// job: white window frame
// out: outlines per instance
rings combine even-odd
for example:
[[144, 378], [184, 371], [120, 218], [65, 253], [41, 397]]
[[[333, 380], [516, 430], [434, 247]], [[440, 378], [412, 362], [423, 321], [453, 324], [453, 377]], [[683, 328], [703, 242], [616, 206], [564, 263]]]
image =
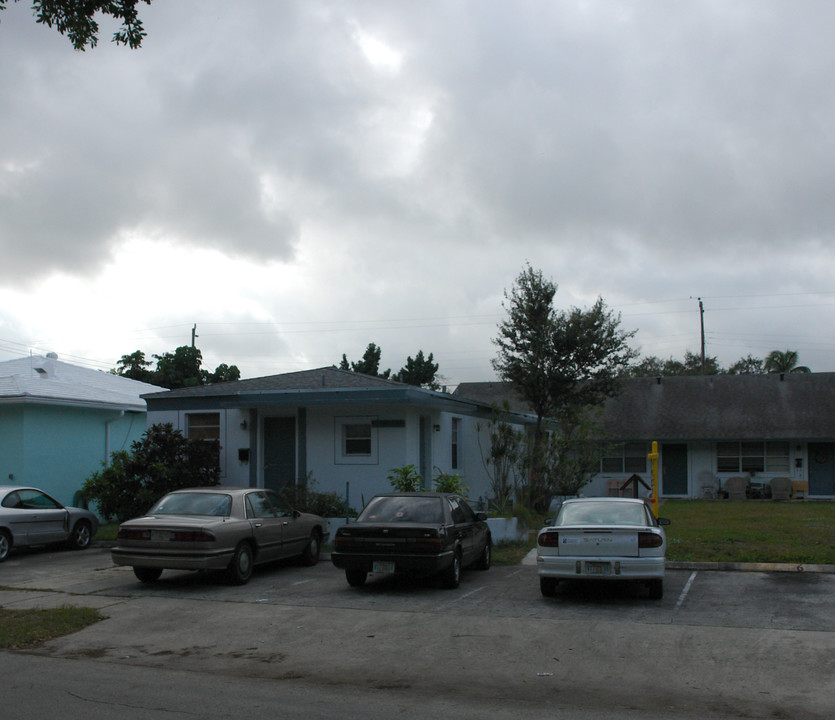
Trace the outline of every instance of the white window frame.
[[[334, 442], [335, 464], [377, 465], [378, 461], [378, 430], [375, 424], [376, 417], [368, 416], [355, 417], [335, 417], [334, 434]], [[369, 445], [369, 452], [349, 452], [348, 442], [351, 438], [347, 438], [348, 428], [367, 425], [369, 434], [367, 438]], [[362, 439], [366, 439], [365, 435]]]
[[[211, 441], [215, 440], [220, 441], [221, 427], [221, 415], [220, 411], [210, 411], [206, 412], [192, 412], [186, 413], [186, 437], [190, 440], [202, 440]], [[210, 416], [216, 417], [218, 423], [193, 424], [194, 419], [201, 417], [206, 418]], [[217, 433], [206, 432], [214, 429]]]

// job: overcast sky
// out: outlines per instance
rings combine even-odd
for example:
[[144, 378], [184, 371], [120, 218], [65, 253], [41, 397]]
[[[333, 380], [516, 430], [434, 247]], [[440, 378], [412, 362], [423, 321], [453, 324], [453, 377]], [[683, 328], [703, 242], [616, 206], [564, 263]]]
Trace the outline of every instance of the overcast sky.
[[704, 300], [707, 352], [726, 366], [749, 353], [761, 358], [774, 349], [795, 349], [815, 372], [835, 369], [835, 3], [752, 0], [608, 2], [449, 0], [410, 2], [157, 0], [139, 8], [148, 36], [135, 52], [109, 42], [116, 25], [103, 19], [99, 47], [79, 53], [57, 31], [35, 24], [28, 2], [12, 3], [0, 16], [0, 360], [52, 351], [68, 362], [107, 370], [133, 350], [159, 354], [190, 343], [194, 324], [206, 368], [235, 363], [248, 378], [359, 360], [370, 341], [382, 347], [382, 368], [398, 369], [420, 350], [434, 355], [446, 384], [493, 379], [496, 326], [505, 316], [501, 302], [527, 263], [558, 284], [557, 308], [588, 307], [600, 295], [620, 317], [643, 355], [678, 358], [700, 348], [699, 297]]

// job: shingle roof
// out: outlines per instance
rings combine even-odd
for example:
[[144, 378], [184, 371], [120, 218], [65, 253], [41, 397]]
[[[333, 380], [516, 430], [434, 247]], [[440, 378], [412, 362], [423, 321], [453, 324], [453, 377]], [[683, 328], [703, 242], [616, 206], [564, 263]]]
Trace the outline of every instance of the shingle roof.
[[[714, 440], [718, 439], [753, 440], [833, 440], [835, 434], [835, 373], [688, 376], [624, 379], [621, 394], [607, 402], [603, 418], [607, 435], [623, 440]], [[518, 405], [519, 401], [504, 383], [466, 383], [459, 386], [457, 393], [464, 397], [489, 403], [508, 398]]]
[[108, 408], [145, 412], [147, 403], [140, 397], [144, 393], [159, 391], [159, 387], [109, 373], [84, 368], [60, 361], [50, 353], [50, 357], [32, 356], [0, 362], [0, 403], [33, 403]]
[[328, 366], [316, 369], [268, 376], [205, 386], [188, 387], [164, 392], [166, 398], [189, 397], [216, 397], [243, 394], [249, 392], [259, 392], [328, 389], [377, 388], [405, 388], [410, 386], [397, 382]]

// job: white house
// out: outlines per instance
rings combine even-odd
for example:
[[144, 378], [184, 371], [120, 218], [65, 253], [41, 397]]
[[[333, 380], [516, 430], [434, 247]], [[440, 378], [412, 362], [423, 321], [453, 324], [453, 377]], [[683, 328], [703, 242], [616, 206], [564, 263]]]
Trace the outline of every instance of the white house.
[[[219, 439], [222, 484], [281, 489], [312, 476], [319, 491], [347, 493], [350, 506], [359, 509], [374, 494], [391, 490], [387, 477], [392, 469], [412, 465], [420, 472], [427, 488], [437, 473], [457, 474], [467, 487], [473, 505], [485, 504], [492, 493], [483, 458], [489, 447], [486, 425], [491, 415], [491, 405], [384, 379], [326, 366], [320, 369], [143, 395], [148, 407], [148, 424], [170, 423], [190, 438]], [[530, 416], [519, 412], [510, 418], [521, 427], [533, 420]]]
[[[607, 450], [591, 483], [582, 491], [589, 495], [605, 495], [636, 474], [647, 484], [651, 481], [651, 467], [648, 457], [653, 440], [659, 444], [659, 493], [668, 497], [703, 497], [723, 489], [731, 477], [742, 477], [754, 493], [766, 489], [774, 478], [789, 478], [797, 492], [811, 498], [833, 498], [835, 490], [835, 373], [789, 373], [769, 374], [688, 376], [632, 378], [623, 380], [622, 393], [605, 403], [602, 439]], [[459, 386], [457, 396], [486, 403], [508, 400], [518, 412], [527, 408], [503, 383], [465, 383]], [[646, 485], [641, 485], [640, 494], [646, 494]]]

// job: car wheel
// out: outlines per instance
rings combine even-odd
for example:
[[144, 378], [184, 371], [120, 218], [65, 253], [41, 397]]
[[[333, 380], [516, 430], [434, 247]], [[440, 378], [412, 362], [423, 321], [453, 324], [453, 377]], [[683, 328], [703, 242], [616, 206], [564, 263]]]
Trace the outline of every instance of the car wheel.
[[11, 539], [9, 535], [6, 531], [0, 531], [0, 563], [7, 559], [12, 543]]
[[460, 551], [456, 551], [453, 556], [453, 562], [443, 573], [442, 578], [443, 586], [449, 589], [454, 589], [458, 587], [460, 583], [461, 573], [461, 558]]
[[137, 579], [144, 583], [149, 583], [158, 580], [162, 573], [162, 568], [138, 567], [134, 567], [133, 570]]
[[303, 553], [301, 557], [303, 564], [307, 566], [314, 566], [319, 562], [321, 542], [319, 532], [314, 530], [311, 535]]
[[659, 600], [663, 598], [663, 579], [652, 579], [648, 581], [649, 595], [650, 599]]
[[555, 578], [545, 577], [540, 577], [540, 590], [542, 595], [546, 597], [553, 597], [556, 593], [558, 582]]
[[476, 564], [477, 569], [484, 570], [488, 570], [491, 565], [492, 553], [491, 540], [488, 538], [481, 556]]
[[86, 549], [90, 545], [92, 538], [92, 530], [91, 525], [87, 522], [82, 520], [76, 523], [68, 539], [69, 546], [73, 549], [78, 550]]
[[227, 575], [231, 583], [237, 585], [242, 585], [247, 583], [252, 575], [254, 562], [253, 552], [250, 544], [246, 542], [240, 542], [236, 549], [232, 560], [227, 570]]
[[364, 585], [367, 577], [367, 572], [360, 570], [346, 570], [346, 579], [350, 586], [357, 587]]

